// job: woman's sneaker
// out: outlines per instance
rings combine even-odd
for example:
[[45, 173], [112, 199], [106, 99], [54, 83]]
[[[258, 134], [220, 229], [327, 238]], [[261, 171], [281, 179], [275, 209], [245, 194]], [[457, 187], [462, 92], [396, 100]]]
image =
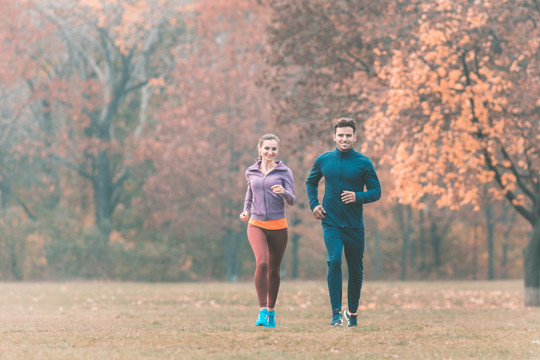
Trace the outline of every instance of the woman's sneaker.
[[341, 312], [339, 310], [335, 310], [333, 313], [332, 318], [330, 325], [333, 326], [342, 326], [343, 324]]
[[358, 326], [357, 321], [357, 315], [353, 315], [347, 310], [345, 310], [344, 315], [347, 321], [347, 326], [349, 327], [353, 327]]
[[275, 314], [275, 310], [271, 312], [267, 312], [268, 315], [267, 320], [268, 318], [267, 323], [265, 326], [267, 328], [274, 328], [276, 327]]
[[267, 309], [261, 309], [259, 313], [258, 317], [256, 321], [256, 326], [267, 326], [268, 322], [268, 313]]

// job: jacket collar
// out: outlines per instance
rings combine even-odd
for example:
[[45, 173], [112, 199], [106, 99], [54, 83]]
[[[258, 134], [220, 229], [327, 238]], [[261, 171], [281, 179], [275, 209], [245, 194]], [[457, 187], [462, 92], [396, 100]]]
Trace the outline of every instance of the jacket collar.
[[336, 146], [336, 149], [334, 151], [338, 156], [347, 157], [351, 155], [356, 152], [354, 149], [355, 148], [352, 148], [345, 152], [340, 151]]
[[[248, 168], [248, 171], [260, 171], [260, 168], [261, 160], [259, 160], [256, 162]], [[276, 167], [272, 170], [286, 170], [286, 168], [284, 164], [283, 164], [281, 160], [280, 159], [277, 163]]]

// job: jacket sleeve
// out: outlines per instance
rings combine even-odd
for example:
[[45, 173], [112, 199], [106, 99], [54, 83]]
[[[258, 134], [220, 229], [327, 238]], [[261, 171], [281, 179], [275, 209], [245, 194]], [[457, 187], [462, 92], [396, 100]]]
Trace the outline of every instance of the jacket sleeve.
[[367, 165], [367, 170], [364, 181], [366, 186], [366, 191], [360, 192], [355, 193], [356, 197], [356, 202], [359, 202], [363, 204], [374, 202], [380, 199], [381, 195], [381, 190], [380, 183], [372, 163], [369, 161]]
[[315, 161], [313, 166], [307, 178], [306, 183], [306, 190], [311, 210], [312, 210], [319, 205], [318, 194], [318, 188], [319, 182], [322, 177], [322, 173], [320, 167], [320, 155]]
[[291, 206], [295, 204], [296, 202], [295, 192], [294, 187], [294, 183], [292, 171], [288, 168], [287, 173], [287, 174], [284, 179], [284, 192], [283, 196], [286, 202]]
[[250, 182], [246, 174], [246, 179], [248, 180], [246, 193], [245, 196], [243, 212], [244, 211], [250, 212], [253, 199], [253, 194]]

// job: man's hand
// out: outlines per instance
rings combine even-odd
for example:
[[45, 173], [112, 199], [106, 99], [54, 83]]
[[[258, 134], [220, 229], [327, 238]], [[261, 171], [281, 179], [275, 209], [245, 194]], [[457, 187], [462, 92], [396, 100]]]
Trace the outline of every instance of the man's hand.
[[344, 203], [347, 204], [356, 202], [356, 197], [355, 192], [349, 191], [343, 191], [342, 195], [341, 193], [341, 198]]
[[324, 215], [326, 212], [322, 205], [317, 205], [313, 210], [313, 214], [314, 218], [318, 220], [322, 220], [326, 218], [325, 217]]

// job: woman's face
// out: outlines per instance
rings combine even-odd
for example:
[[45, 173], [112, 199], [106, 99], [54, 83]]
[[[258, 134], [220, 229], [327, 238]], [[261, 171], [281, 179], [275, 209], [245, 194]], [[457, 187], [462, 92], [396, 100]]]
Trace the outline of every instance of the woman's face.
[[278, 143], [275, 139], [271, 139], [269, 140], [264, 140], [261, 145], [259, 149], [259, 153], [263, 161], [265, 160], [268, 161], [274, 161], [277, 156], [278, 152]]

